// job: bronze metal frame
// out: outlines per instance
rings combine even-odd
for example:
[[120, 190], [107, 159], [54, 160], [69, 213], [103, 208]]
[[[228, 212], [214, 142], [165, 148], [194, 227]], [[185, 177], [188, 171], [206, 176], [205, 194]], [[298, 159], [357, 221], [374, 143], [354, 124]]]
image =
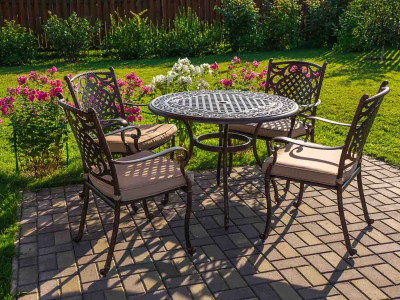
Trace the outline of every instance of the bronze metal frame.
[[[327, 61], [321, 66], [314, 63], [302, 61], [289, 61], [273, 62], [273, 57], [269, 60], [266, 84], [266, 88], [265, 92], [286, 97], [296, 102], [299, 106], [299, 110], [298, 115], [291, 118], [291, 127], [287, 137], [291, 137], [295, 124], [296, 118], [305, 118], [309, 116], [316, 116], [317, 108], [321, 102], [319, 98], [326, 69]], [[257, 125], [253, 135], [235, 130], [232, 132], [236, 132], [252, 136], [254, 141], [253, 148], [253, 152], [258, 165], [262, 167], [262, 162], [258, 155], [256, 139], [265, 140], [269, 157], [271, 155], [270, 148], [271, 137], [258, 136], [262, 123]], [[281, 201], [275, 188], [276, 201]], [[311, 134], [311, 141], [314, 142], [314, 131]], [[288, 181], [286, 185], [286, 192], [289, 188], [290, 182]], [[314, 127], [316, 120], [311, 120]], [[231, 163], [228, 169], [232, 169]], [[230, 162], [232, 158], [230, 154]]]
[[[70, 79], [67, 75], [64, 77], [76, 107], [86, 111], [90, 108], [93, 108], [99, 116], [103, 129], [110, 127], [125, 127], [129, 125], [127, 121], [124, 108], [125, 106], [148, 107], [148, 104], [134, 104], [123, 101], [114, 70], [111, 66], [108, 71], [103, 71], [87, 72], [76, 75]], [[136, 134], [131, 134], [131, 138], [134, 140], [134, 146], [137, 152], [140, 152], [138, 142], [141, 136], [139, 127]], [[158, 148], [171, 141], [173, 148], [175, 145], [175, 135], [168, 140], [156, 145], [148, 150], [153, 150]], [[134, 153], [123, 137], [121, 141], [125, 146], [129, 155]], [[105, 136], [115, 134], [115, 132], [110, 132]], [[112, 86], [112, 92], [106, 87]], [[117, 154], [126, 154], [124, 153], [114, 153]], [[173, 160], [173, 153], [171, 157]]]
[[[59, 103], [64, 110], [72, 131], [75, 137], [80, 150], [84, 171], [84, 202], [79, 229], [78, 235], [74, 237], [74, 241], [78, 243], [82, 238], [89, 200], [89, 189], [111, 207], [114, 209], [114, 224], [105, 266], [100, 272], [105, 277], [109, 271], [119, 228], [120, 214], [121, 205], [122, 206], [131, 204], [135, 210], [134, 203], [141, 202], [147, 218], [151, 219], [152, 215], [149, 211], [147, 205], [147, 198], [135, 199], [131, 201], [121, 201], [121, 193], [118, 181], [115, 165], [122, 164], [132, 164], [154, 159], [178, 151], [183, 152], [183, 155], [178, 155], [176, 158], [180, 164], [180, 169], [185, 180], [186, 184], [179, 188], [187, 193], [187, 204], [184, 227], [187, 250], [190, 256], [196, 252], [195, 248], [191, 246], [189, 228], [190, 217], [192, 204], [192, 183], [185, 171], [185, 165], [189, 157], [188, 152], [185, 148], [179, 147], [174, 147], [152, 155], [139, 159], [124, 161], [114, 160], [111, 152], [106, 141], [101, 122], [97, 116], [96, 111], [90, 107], [87, 112], [75, 108], [65, 103], [62, 95], [59, 95]], [[114, 187], [114, 196], [111, 198], [105, 195], [94, 186], [90, 179], [89, 174], [97, 179]], [[126, 129], [136, 129], [136, 126], [127, 126], [119, 130], [123, 136]], [[105, 176], [109, 176], [112, 179], [106, 179]], [[151, 195], [152, 198], [158, 195]], [[177, 189], [167, 191], [172, 192]]]
[[[298, 110], [298, 105], [292, 101], [283, 97], [268, 94], [237, 91], [198, 91], [194, 92], [185, 92], [161, 96], [150, 103], [149, 108], [153, 113], [166, 117], [183, 121], [188, 131], [190, 140], [189, 153], [189, 158], [191, 157], [195, 146], [203, 150], [213, 152], [219, 153], [217, 175], [217, 184], [220, 185], [221, 179], [221, 162], [222, 164], [222, 174], [224, 190], [224, 207], [225, 215], [224, 222], [225, 228], [229, 228], [229, 209], [228, 186], [228, 152], [232, 161], [232, 154], [239, 151], [243, 151], [253, 146], [252, 137], [245, 134], [229, 132], [229, 124], [244, 123], [249, 123], [254, 122], [258, 123], [270, 120], [277, 120], [290, 117], [297, 114]], [[231, 94], [235, 94], [235, 98], [243, 96], [247, 98], [259, 98], [263, 101], [267, 100], [276, 101], [280, 101], [282, 105], [275, 112], [271, 109], [270, 113], [266, 110], [253, 109], [253, 111], [241, 111], [236, 115], [233, 113], [225, 111], [226, 107], [230, 107], [227, 102], [232, 100], [227, 99], [220, 101], [222, 105], [227, 105], [212, 112], [199, 109], [198, 103], [192, 107], [183, 107], [183, 110], [174, 103], [170, 104], [170, 101], [177, 101], [195, 96], [205, 102], [204, 97], [209, 100], [215, 95], [225, 95], [228, 99]], [[210, 123], [219, 124], [220, 129], [218, 133], [209, 133], [195, 138], [189, 122]], [[202, 143], [203, 140], [219, 138], [219, 146], [213, 146]], [[245, 143], [232, 146], [231, 139], [236, 139]], [[257, 108], [262, 105], [256, 105]]]
[[[260, 234], [260, 238], [264, 240], [267, 238], [271, 230], [272, 213], [270, 191], [270, 182], [274, 183], [276, 178], [284, 179], [294, 181], [300, 183], [300, 189], [297, 201], [295, 205], [297, 208], [301, 205], [305, 184], [309, 185], [318, 186], [329, 189], [335, 189], [337, 193], [338, 209], [347, 250], [350, 255], [354, 255], [358, 252], [352, 248], [347, 228], [343, 205], [342, 193], [356, 177], [365, 220], [370, 227], [375, 221], [369, 217], [368, 211], [363, 190], [361, 170], [362, 166], [362, 151], [380, 106], [384, 98], [389, 92], [388, 82], [384, 81], [381, 85], [378, 94], [370, 98], [365, 94], [361, 98], [353, 120], [351, 124], [339, 123], [324, 119], [311, 116], [305, 119], [314, 122], [317, 120], [337, 125], [350, 127], [344, 146], [330, 147], [306, 142], [314, 128], [313, 124], [307, 124], [307, 135], [305, 141], [297, 140], [286, 137], [277, 137], [272, 139], [273, 142], [286, 143], [290, 143], [306, 147], [322, 150], [333, 150], [342, 149], [338, 170], [338, 174], [335, 186], [320, 184], [313, 182], [300, 180], [288, 177], [272, 175], [272, 169], [277, 160], [279, 147], [277, 144], [271, 151], [273, 154], [273, 160], [266, 171], [265, 178], [265, 190], [267, 202], [267, 220], [264, 233]], [[343, 176], [343, 172], [356, 163], [357, 167], [348, 180], [344, 181]], [[352, 163], [345, 163], [350, 160]]]

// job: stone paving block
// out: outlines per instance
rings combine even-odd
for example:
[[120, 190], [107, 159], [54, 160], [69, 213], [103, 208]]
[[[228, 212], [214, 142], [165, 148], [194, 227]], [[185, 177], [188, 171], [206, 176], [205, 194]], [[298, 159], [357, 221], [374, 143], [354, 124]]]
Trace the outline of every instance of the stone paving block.
[[91, 293], [99, 291], [103, 291], [107, 289], [117, 288], [117, 287], [121, 286], [121, 283], [119, 278], [112, 278], [110, 279], [109, 279], [98, 281], [91, 282], [82, 284], [82, 290], [84, 294], [87, 293]]
[[217, 245], [208, 245], [202, 247], [203, 250], [210, 260], [221, 260], [226, 259], [226, 257], [225, 255], [220, 249]]
[[56, 254], [49, 254], [47, 255], [39, 256], [38, 259], [39, 259], [38, 264], [39, 272], [47, 271], [50, 270], [57, 269], [57, 265]]
[[168, 295], [167, 291], [163, 290], [161, 291], [151, 292], [145, 293], [147, 294], [132, 296], [127, 299], [129, 300], [165, 300], [170, 299], [169, 295]]
[[240, 248], [245, 247], [250, 247], [251, 245], [250, 241], [241, 233], [233, 233], [235, 234], [230, 234], [228, 235], [229, 237], [236, 246], [236, 247]]
[[127, 298], [123, 289], [121, 288], [123, 287], [119, 287], [117, 288], [111, 289], [104, 291], [105, 299], [108, 300], [126, 300]]
[[38, 270], [36, 264], [35, 266], [31, 266], [23, 268], [20, 268], [18, 272], [18, 285], [20, 286], [35, 283], [38, 281]]
[[175, 266], [174, 262], [171, 260], [164, 260], [160, 261], [156, 261], [155, 263], [156, 269], [157, 267], [158, 272], [161, 276], [163, 278], [179, 277], [181, 275], [180, 274]]
[[292, 268], [294, 269], [290, 269], [282, 270], [281, 273], [283, 276], [290, 284], [294, 289], [305, 288], [309, 287], [311, 286], [309, 282], [303, 277], [301, 273], [296, 270], [298, 269]]
[[20, 256], [18, 257], [23, 258], [24, 258], [36, 256], [38, 251], [37, 248], [37, 243], [29, 243], [27, 244], [23, 244], [19, 246]]
[[213, 300], [214, 298], [205, 284], [197, 284], [195, 285], [191, 285], [188, 287], [192, 295], [193, 299], [198, 300]]
[[142, 283], [139, 275], [129, 275], [131, 276], [124, 277], [122, 278], [122, 282], [125, 288], [126, 293], [128, 296], [142, 294], [146, 292]]
[[164, 285], [158, 272], [154, 271], [152, 272], [148, 272], [141, 274], [141, 278], [143, 282], [146, 289], [146, 291], [151, 292], [158, 290], [160, 290], [165, 289]]
[[78, 274], [74, 276], [68, 277], [64, 277], [60, 279], [60, 285], [62, 297], [64, 298], [76, 296], [80, 296], [81, 295], [81, 291], [79, 279]]
[[376, 287], [369, 281], [366, 279], [360, 279], [356, 280], [353, 280], [352, 283], [360, 290], [371, 299], [387, 299], [387, 296]]
[[315, 269], [311, 266], [302, 266], [304, 267], [299, 267], [297, 270], [314, 286], [325, 284], [326, 286], [328, 283], [328, 281]]
[[218, 271], [221, 276], [222, 276], [224, 280], [231, 289], [233, 289], [247, 286], [247, 284], [236, 270], [232, 268], [228, 268], [230, 269], [223, 269]]
[[49, 281], [45, 281], [40, 284], [40, 299], [46, 300], [49, 299], [56, 299], [60, 297], [60, 289], [58, 284], [58, 280], [47, 280]]
[[301, 298], [296, 292], [287, 282], [283, 281], [277, 281], [279, 282], [274, 282], [270, 283], [270, 285], [278, 296], [282, 299], [285, 300], [293, 299], [294, 300], [301, 300]]
[[253, 291], [248, 287], [243, 287], [245, 288], [241, 288], [219, 292], [215, 294], [215, 299], [220, 300], [232, 300], [249, 299], [252, 297], [256, 297]]
[[188, 275], [197, 273], [197, 271], [194, 265], [191, 260], [187, 257], [181, 257], [183, 258], [179, 258], [173, 259], [175, 266], [178, 270], [181, 275]]
[[191, 300], [192, 298], [187, 287], [178, 287], [180, 288], [170, 289], [169, 288], [169, 292], [172, 298], [172, 300]]

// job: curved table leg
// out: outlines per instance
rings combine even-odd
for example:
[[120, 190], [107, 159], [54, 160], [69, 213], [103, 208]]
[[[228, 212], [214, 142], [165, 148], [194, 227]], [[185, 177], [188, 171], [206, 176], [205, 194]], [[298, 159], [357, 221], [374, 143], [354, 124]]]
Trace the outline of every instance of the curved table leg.
[[228, 158], [227, 151], [229, 136], [229, 125], [224, 125], [224, 131], [223, 148], [222, 152], [223, 156], [223, 176], [224, 196], [224, 207], [225, 213], [224, 224], [226, 229], [228, 229], [229, 225], [229, 208], [228, 187], [228, 167], [227, 169], [228, 162]]
[[194, 145], [194, 141], [193, 132], [188, 121], [183, 121], [188, 131], [189, 136], [190, 140], [189, 151], [188, 158], [185, 164], [185, 166], [187, 165], [191, 158], [193, 154]]

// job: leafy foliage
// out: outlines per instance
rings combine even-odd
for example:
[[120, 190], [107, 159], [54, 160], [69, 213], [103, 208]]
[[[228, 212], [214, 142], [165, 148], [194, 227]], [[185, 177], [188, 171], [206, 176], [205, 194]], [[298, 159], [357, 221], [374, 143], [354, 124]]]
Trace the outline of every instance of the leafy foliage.
[[101, 26], [100, 20], [97, 20], [94, 26], [91, 25], [89, 18], [81, 18], [74, 12], [65, 20], [54, 15], [49, 12], [51, 16], [43, 27], [47, 39], [50, 44], [59, 57], [65, 59], [69, 62], [74, 62], [78, 60], [80, 55], [89, 49], [93, 43], [95, 38], [98, 34]]
[[[48, 74], [43, 76], [39, 73], [32, 71], [28, 76], [24, 75], [17, 78], [18, 84], [17, 88], [7, 87], [8, 95], [0, 100], [0, 108], [3, 116], [9, 117], [13, 127], [16, 145], [18, 149], [18, 158], [24, 173], [33, 176], [42, 177], [57, 169], [62, 163], [62, 159], [63, 149], [66, 142], [66, 129], [64, 115], [57, 101], [57, 94], [63, 92], [63, 84], [61, 80], [53, 78], [57, 71], [56, 67], [47, 70]], [[9, 138], [13, 140], [14, 136]]]
[[262, 48], [262, 37], [260, 29], [260, 17], [258, 7], [257, 9], [253, 0], [223, 0], [223, 1], [220, 7], [215, 7], [218, 13], [222, 15], [227, 38], [234, 52], [241, 51], [257, 50]]
[[22, 65], [27, 63], [35, 57], [37, 50], [36, 45], [37, 41], [35, 37], [31, 34], [27, 32], [26, 28], [22, 27], [18, 24], [16, 24], [14, 20], [10, 21], [6, 21], [2, 28], [0, 28], [0, 65], [5, 66]]
[[344, 12], [347, 6], [348, 0], [320, 0], [316, 1], [308, 0], [308, 13], [304, 17], [305, 22], [304, 23], [305, 27], [301, 31], [302, 46], [315, 47], [332, 47], [336, 40], [335, 32], [338, 28], [340, 15]]
[[338, 33], [338, 42], [336, 49], [344, 51], [362, 51], [391, 46], [398, 47], [400, 44], [400, 23], [399, 19], [400, 13], [400, 2], [397, 0], [354, 0], [349, 5], [348, 9], [340, 18], [340, 29]]
[[265, 0], [266, 7], [266, 11], [263, 16], [263, 24], [264, 46], [267, 49], [276, 49], [278, 50], [289, 49], [297, 46], [299, 41], [299, 27], [301, 20], [301, 16], [302, 12], [297, 0]]

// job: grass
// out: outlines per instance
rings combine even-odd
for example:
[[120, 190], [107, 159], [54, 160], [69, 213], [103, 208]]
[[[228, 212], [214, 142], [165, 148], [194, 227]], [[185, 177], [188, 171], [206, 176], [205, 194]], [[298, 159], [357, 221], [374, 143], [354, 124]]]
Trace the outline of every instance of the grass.
[[[400, 104], [399, 100], [400, 92], [400, 52], [392, 50], [386, 52], [387, 61], [381, 62], [370, 59], [379, 56], [378, 52], [364, 53], [338, 54], [327, 50], [317, 49], [315, 50], [296, 50], [280, 52], [265, 52], [240, 54], [242, 61], [258, 60], [266, 65], [270, 57], [280, 60], [306, 60], [321, 64], [326, 60], [328, 64], [321, 95], [322, 104], [317, 112], [319, 116], [342, 122], [351, 122], [360, 97], [365, 93], [372, 95], [377, 92], [380, 84], [384, 80], [389, 80], [391, 92], [384, 102], [377, 117], [364, 152], [365, 154], [388, 162], [393, 165], [400, 166]], [[27, 189], [35, 189], [73, 183], [80, 181], [81, 165], [78, 149], [71, 143], [71, 165], [43, 179], [29, 179], [15, 175], [14, 155], [8, 141], [11, 134], [11, 129], [3, 124], [0, 128], [0, 299], [11, 298], [8, 294], [13, 249], [14, 233], [17, 227], [15, 221], [17, 204], [20, 199], [20, 191]], [[65, 64], [46, 58], [37, 61], [31, 66], [0, 68], [0, 97], [4, 96], [8, 86], [16, 86], [16, 76], [28, 73], [32, 70], [42, 71], [56, 64], [59, 71], [58, 77], [90, 70], [105, 70], [110, 66], [114, 67], [119, 78], [133, 70], [148, 84], [155, 75], [167, 72], [178, 58], [129, 61], [108, 60], [92, 56], [82, 62], [75, 64]], [[319, 123], [316, 130], [316, 141], [328, 145], [342, 145], [347, 132], [345, 128]], [[189, 169], [198, 169], [215, 168], [216, 155], [197, 150], [189, 165]], [[219, 62], [221, 69], [225, 69], [233, 54], [191, 59], [194, 64]], [[254, 164], [255, 160], [250, 152], [235, 154], [234, 165]], [[216, 129], [214, 125], [204, 125], [200, 132], [209, 132]], [[265, 157], [265, 146], [260, 143], [260, 154]]]

